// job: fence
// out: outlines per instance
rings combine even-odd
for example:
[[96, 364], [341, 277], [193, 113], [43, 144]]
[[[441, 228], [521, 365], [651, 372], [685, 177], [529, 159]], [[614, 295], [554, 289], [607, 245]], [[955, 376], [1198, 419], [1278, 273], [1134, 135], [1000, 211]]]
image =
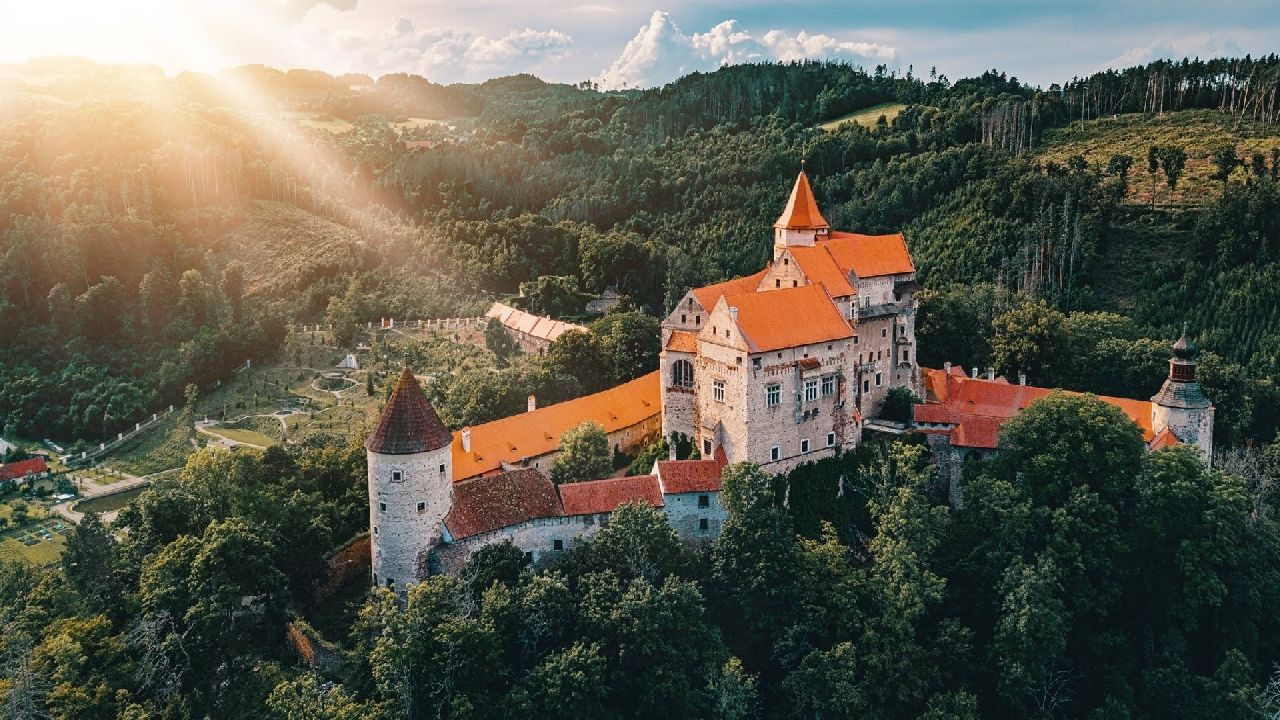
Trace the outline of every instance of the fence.
[[[386, 330], [408, 330], [431, 331], [456, 330], [483, 327], [487, 319], [481, 315], [473, 317], [436, 318], [424, 319], [409, 319], [381, 318], [377, 329]], [[310, 332], [333, 331], [332, 324], [308, 324], [290, 325], [291, 329], [302, 332]], [[373, 321], [366, 321], [366, 330], [371, 331], [375, 329]]]

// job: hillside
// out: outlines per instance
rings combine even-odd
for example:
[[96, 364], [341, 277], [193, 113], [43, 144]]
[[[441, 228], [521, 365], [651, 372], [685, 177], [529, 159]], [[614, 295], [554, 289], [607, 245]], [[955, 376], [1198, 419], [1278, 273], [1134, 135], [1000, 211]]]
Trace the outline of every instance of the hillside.
[[[1152, 204], [1153, 194], [1157, 204], [1202, 205], [1222, 194], [1222, 183], [1210, 177], [1215, 169], [1210, 159], [1213, 152], [1225, 144], [1233, 145], [1238, 156], [1247, 162], [1254, 153], [1261, 153], [1269, 164], [1272, 150], [1280, 150], [1280, 127], [1248, 119], [1235, 118], [1216, 110], [1195, 109], [1170, 112], [1154, 116], [1134, 113], [1077, 122], [1047, 131], [1034, 155], [1038, 160], [1065, 165], [1071, 156], [1082, 155], [1092, 166], [1105, 167], [1113, 155], [1124, 154], [1133, 158], [1130, 186], [1124, 202], [1132, 204]], [[1176, 190], [1170, 193], [1158, 171], [1154, 176], [1147, 171], [1147, 152], [1152, 145], [1181, 147], [1187, 154], [1186, 170]], [[1235, 177], [1243, 177], [1248, 173], [1243, 167], [1235, 171]]]

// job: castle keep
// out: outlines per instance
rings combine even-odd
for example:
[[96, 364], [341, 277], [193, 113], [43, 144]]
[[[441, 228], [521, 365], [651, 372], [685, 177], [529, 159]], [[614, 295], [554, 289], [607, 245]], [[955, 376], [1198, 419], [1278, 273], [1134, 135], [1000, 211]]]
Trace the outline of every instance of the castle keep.
[[[777, 474], [854, 447], [878, 418], [890, 390], [904, 387], [924, 400], [914, 407], [914, 429], [926, 434], [943, 478], [950, 479], [953, 503], [959, 504], [962, 460], [996, 453], [1001, 425], [1050, 391], [947, 365], [941, 370], [921, 370], [915, 354], [915, 269], [902, 234], [870, 235], [833, 231], [822, 216], [804, 172], [799, 173], [785, 209], [774, 225], [772, 261], [759, 273], [688, 291], [662, 323], [660, 370], [602, 392], [540, 409], [531, 397], [529, 412], [449, 433], [411, 372], [406, 368], [366, 444], [373, 583], [402, 589], [434, 573], [454, 573], [477, 549], [510, 539], [534, 563], [592, 537], [622, 503], [643, 503], [661, 510], [683, 541], [705, 545], [717, 537], [726, 515], [719, 497], [724, 466], [747, 460]], [[1180, 442], [1196, 445], [1208, 458], [1212, 448], [1213, 407], [1196, 383], [1194, 350], [1185, 333], [1175, 346], [1168, 381], [1150, 401], [1102, 397], [1135, 420], [1152, 450]], [[590, 419], [602, 425], [614, 450], [632, 453], [662, 435], [692, 440], [702, 459], [657, 461], [647, 474], [555, 486], [547, 476], [564, 432]]]

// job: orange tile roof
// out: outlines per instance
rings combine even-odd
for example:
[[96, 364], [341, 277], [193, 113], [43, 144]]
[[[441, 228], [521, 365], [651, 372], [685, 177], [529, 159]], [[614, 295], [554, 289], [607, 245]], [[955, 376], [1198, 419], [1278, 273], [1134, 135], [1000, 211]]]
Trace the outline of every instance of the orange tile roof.
[[652, 475], [612, 478], [576, 483], [560, 484], [559, 490], [565, 515], [581, 515], [611, 512], [623, 503], [632, 502], [644, 503], [656, 507], [662, 507], [664, 503], [657, 477]]
[[606, 432], [613, 432], [642, 423], [660, 413], [660, 373], [656, 371], [601, 392], [471, 427], [471, 452], [463, 452], [460, 432], [453, 433], [452, 458], [454, 477], [459, 480], [499, 470], [503, 462], [514, 463], [554, 451], [559, 447], [560, 438], [563, 433], [587, 420], [593, 420], [603, 426]]
[[717, 492], [721, 490], [721, 481], [723, 464], [715, 459], [708, 460], [658, 461], [657, 466], [658, 475], [663, 491], [668, 494], [674, 494], [696, 492]]
[[802, 170], [798, 175], [788, 202], [782, 214], [775, 223], [774, 228], [799, 229], [828, 229], [829, 226], [821, 214], [813, 194], [806, 174]]
[[754, 292], [756, 291], [767, 270], [762, 270], [754, 274], [691, 290], [699, 304], [708, 312], [714, 307], [719, 298], [725, 295], [735, 295]]
[[821, 285], [809, 285], [724, 297], [721, 302], [738, 309], [738, 329], [751, 352], [762, 352], [850, 338], [855, 335], [852, 329]]
[[[917, 422], [950, 423], [957, 425], [951, 433], [951, 444], [955, 446], [993, 449], [997, 447], [1002, 426], [1028, 406], [1052, 393], [1052, 389], [1008, 383], [1002, 379], [994, 381], [966, 377], [954, 367], [950, 376], [940, 370], [925, 369], [926, 403], [916, 405], [914, 411]], [[1139, 426], [1146, 441], [1151, 442], [1155, 436], [1151, 424], [1151, 402], [1107, 396], [1095, 396], [1100, 400], [1117, 407]], [[1077, 392], [1063, 391], [1070, 395], [1081, 395]]]
[[1172, 447], [1179, 443], [1179, 438], [1167, 427], [1148, 442], [1148, 449], [1152, 451]]
[[849, 280], [847, 271], [841, 269], [828, 249], [829, 242], [821, 242], [811, 247], [799, 246], [790, 248], [789, 251], [804, 274], [812, 283], [822, 284], [832, 297], [849, 296], [855, 294], [855, 290]]
[[523, 468], [498, 474], [473, 478], [453, 484], [453, 505], [443, 521], [453, 539], [462, 539], [536, 519], [563, 515], [562, 507], [554, 485], [546, 476], [533, 468]]
[[670, 351], [692, 353], [696, 353], [698, 348], [697, 334], [693, 332], [689, 331], [674, 330], [669, 338], [665, 349]]
[[858, 278], [865, 278], [897, 274], [913, 273], [915, 269], [903, 235], [899, 233], [886, 235], [866, 235], [843, 232], [831, 232], [829, 240], [818, 240], [818, 245], [826, 247], [841, 269], [854, 272]]
[[529, 313], [495, 301], [486, 313], [486, 318], [495, 318], [509, 329], [542, 339], [553, 341], [566, 332], [573, 330], [587, 330], [583, 326]]
[[17, 461], [6, 464], [0, 464], [0, 481], [6, 481], [24, 478], [29, 475], [45, 473], [49, 470], [44, 456], [36, 456], [27, 460]]

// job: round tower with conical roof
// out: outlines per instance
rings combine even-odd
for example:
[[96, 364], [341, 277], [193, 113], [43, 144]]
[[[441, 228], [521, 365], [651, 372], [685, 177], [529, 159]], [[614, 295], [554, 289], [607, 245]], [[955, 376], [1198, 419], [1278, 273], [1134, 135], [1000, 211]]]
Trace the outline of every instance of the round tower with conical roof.
[[429, 552], [440, 543], [443, 536], [443, 520], [452, 505], [451, 435], [441, 421], [411, 371], [405, 367], [374, 430], [366, 442], [373, 584], [402, 590], [425, 578]]
[[1174, 343], [1169, 375], [1158, 393], [1152, 397], [1152, 431], [1157, 435], [1168, 429], [1180, 442], [1198, 446], [1206, 461], [1212, 460], [1214, 405], [1204, 394], [1196, 379], [1196, 349], [1187, 335], [1187, 328], [1184, 323], [1182, 336]]

